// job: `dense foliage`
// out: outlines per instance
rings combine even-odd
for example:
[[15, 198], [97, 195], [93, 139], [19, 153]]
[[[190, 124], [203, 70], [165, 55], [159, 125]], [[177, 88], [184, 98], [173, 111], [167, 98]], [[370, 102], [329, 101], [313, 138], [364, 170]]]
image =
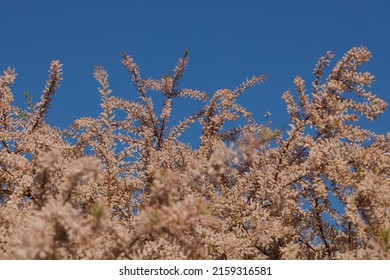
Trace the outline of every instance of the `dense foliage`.
[[[159, 80], [143, 79], [132, 57], [124, 53], [122, 63], [129, 73], [139, 96], [139, 100], [125, 100], [112, 95], [107, 74], [101, 66], [95, 68], [95, 77], [100, 85], [101, 113], [98, 118], [84, 118], [76, 120], [69, 129], [62, 130], [48, 125], [45, 120], [52, 99], [61, 81], [61, 63], [54, 60], [50, 67], [49, 76], [40, 101], [35, 105], [27, 95], [28, 106], [24, 109], [13, 105], [12, 85], [17, 77], [13, 69], [6, 70], [0, 79], [0, 258], [5, 259], [390, 259], [390, 134], [380, 135], [360, 127], [358, 121], [362, 116], [374, 121], [388, 105], [368, 90], [374, 78], [370, 73], [358, 71], [360, 66], [369, 61], [371, 53], [363, 47], [351, 49], [330, 69], [334, 54], [327, 52], [317, 63], [310, 89], [301, 77], [295, 78], [296, 93], [287, 92], [283, 94], [291, 121], [286, 132], [272, 130], [269, 125], [260, 125], [245, 108], [236, 103], [237, 98], [248, 88], [263, 82], [264, 76], [250, 78], [234, 90], [220, 89], [210, 97], [204, 92], [179, 87], [179, 81], [188, 63], [188, 52], [180, 59], [172, 74]], [[174, 126], [170, 121], [171, 109], [176, 98], [190, 98], [204, 103], [198, 111]], [[196, 149], [181, 141], [180, 137], [194, 122], [201, 125], [200, 145]], [[161, 114], [156, 113], [150, 93], [162, 93], [163, 99]]]

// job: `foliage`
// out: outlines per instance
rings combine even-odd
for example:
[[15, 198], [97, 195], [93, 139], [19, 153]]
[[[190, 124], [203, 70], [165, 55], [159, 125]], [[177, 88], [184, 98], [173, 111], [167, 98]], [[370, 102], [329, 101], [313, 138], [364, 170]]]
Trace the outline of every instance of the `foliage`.
[[[226, 89], [218, 90], [210, 97], [204, 92], [178, 87], [188, 62], [188, 51], [179, 61], [172, 74], [158, 80], [143, 79], [131, 55], [123, 54], [122, 61], [138, 93], [138, 100], [125, 100], [112, 95], [106, 71], [99, 65], [94, 70], [101, 97], [101, 114], [96, 118], [77, 119], [69, 129], [60, 130], [45, 123], [50, 103], [60, 84], [62, 66], [58, 60], [51, 63], [49, 74], [40, 102], [33, 104], [27, 92], [28, 109], [14, 107], [11, 87], [17, 75], [10, 67], [0, 78], [0, 258], [7, 259], [389, 259], [390, 203], [390, 134], [378, 135], [359, 126], [360, 116], [374, 121], [385, 109], [387, 104], [367, 90], [375, 78], [369, 73], [359, 71], [359, 67], [370, 60], [371, 53], [363, 47], [350, 49], [333, 68], [328, 69], [334, 56], [330, 51], [321, 57], [314, 69], [314, 80], [308, 95], [305, 81], [300, 77], [295, 78], [296, 93], [287, 92], [283, 95], [290, 118], [289, 127], [284, 135], [256, 122], [251, 113], [236, 103], [237, 98], [248, 88], [263, 82], [265, 76], [253, 77], [233, 90]], [[176, 98], [191, 98], [204, 103], [199, 110], [176, 125], [170, 122], [172, 107]], [[194, 122], [202, 126], [199, 147], [193, 148], [181, 141], [180, 137]], [[160, 92], [163, 96], [161, 115], [156, 113], [151, 93]], [[226, 129], [228, 121], [238, 125]]]

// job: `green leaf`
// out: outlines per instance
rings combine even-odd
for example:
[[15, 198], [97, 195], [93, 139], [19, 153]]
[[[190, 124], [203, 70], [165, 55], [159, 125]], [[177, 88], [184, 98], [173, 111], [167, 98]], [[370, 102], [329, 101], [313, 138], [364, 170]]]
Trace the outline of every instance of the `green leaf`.
[[27, 102], [30, 102], [31, 100], [30, 96], [29, 95], [28, 91], [24, 91], [23, 94], [26, 99]]
[[97, 219], [99, 219], [103, 216], [104, 212], [104, 207], [100, 205], [96, 204], [95, 204], [91, 207], [90, 211], [91, 215]]

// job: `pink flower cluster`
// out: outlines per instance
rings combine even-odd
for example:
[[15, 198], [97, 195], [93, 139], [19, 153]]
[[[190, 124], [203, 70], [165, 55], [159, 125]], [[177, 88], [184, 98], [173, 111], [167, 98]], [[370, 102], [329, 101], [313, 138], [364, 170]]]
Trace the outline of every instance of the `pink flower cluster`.
[[[359, 72], [359, 67], [370, 60], [371, 54], [365, 47], [357, 47], [350, 50], [330, 69], [334, 56], [330, 51], [321, 57], [314, 69], [314, 77], [309, 87], [302, 77], [295, 78], [296, 93], [286, 92], [283, 96], [290, 118], [288, 129], [284, 132], [272, 129], [268, 120], [271, 114], [266, 112], [267, 125], [258, 124], [250, 112], [236, 102], [246, 89], [264, 82], [265, 76], [255, 76], [232, 90], [222, 89], [209, 96], [205, 92], [180, 87], [179, 83], [189, 61], [188, 52], [180, 59], [172, 74], [159, 79], [143, 79], [133, 58], [125, 53], [121, 62], [129, 73], [138, 95], [138, 100], [125, 100], [112, 95], [106, 71], [99, 65], [94, 71], [101, 97], [101, 114], [96, 118], [82, 118], [74, 121], [70, 128], [62, 130], [48, 125], [45, 120], [51, 101], [60, 85], [62, 71], [60, 61], [52, 61], [48, 79], [39, 102], [34, 104], [27, 95], [28, 106], [24, 109], [13, 105], [12, 85], [16, 77], [15, 70], [7, 69], [0, 78], [0, 259], [390, 259], [390, 134], [380, 135], [359, 126], [359, 119], [376, 120], [388, 105], [368, 90], [374, 78], [369, 72]], [[199, 110], [176, 124], [170, 120], [177, 98], [189, 98], [201, 103]], [[195, 123], [201, 126], [200, 145], [194, 149], [179, 138]], [[157, 114], [150, 91], [162, 93], [161, 113]]]

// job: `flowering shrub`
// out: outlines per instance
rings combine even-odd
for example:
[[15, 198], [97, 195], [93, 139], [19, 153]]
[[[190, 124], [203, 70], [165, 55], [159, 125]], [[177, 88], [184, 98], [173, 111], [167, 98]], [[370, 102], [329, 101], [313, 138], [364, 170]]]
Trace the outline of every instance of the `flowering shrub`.
[[[0, 258], [5, 259], [390, 259], [390, 134], [378, 135], [357, 125], [361, 116], [374, 121], [385, 109], [388, 104], [367, 90], [374, 78], [369, 72], [359, 72], [359, 67], [370, 60], [370, 52], [363, 47], [350, 49], [333, 68], [328, 70], [334, 56], [330, 51], [321, 57], [314, 69], [314, 80], [308, 90], [302, 77], [295, 78], [296, 93], [286, 92], [283, 96], [291, 120], [285, 134], [257, 123], [250, 112], [236, 103], [237, 98], [248, 88], [263, 82], [265, 76], [253, 77], [233, 90], [220, 89], [210, 97], [204, 92], [179, 87], [179, 83], [188, 62], [188, 52], [181, 58], [171, 75], [158, 80], [143, 79], [132, 57], [125, 53], [121, 60], [138, 92], [139, 100], [128, 101], [111, 95], [107, 72], [100, 66], [95, 68], [94, 75], [100, 86], [101, 114], [96, 118], [82, 118], [75, 121], [70, 128], [62, 130], [44, 123], [50, 103], [61, 81], [61, 65], [59, 61], [51, 62], [48, 80], [40, 101], [36, 105], [28, 98], [28, 107], [24, 109], [12, 105], [13, 95], [10, 88], [17, 77], [13, 69], [6, 70], [0, 78]], [[176, 98], [192, 98], [205, 104], [197, 112], [173, 126], [170, 121], [171, 109]], [[202, 126], [199, 148], [193, 148], [181, 141], [179, 136], [195, 122]], [[164, 98], [160, 115], [156, 113], [149, 91], [160, 92]], [[229, 129], [224, 129], [229, 121], [236, 125]], [[123, 118], [116, 117], [115, 112], [122, 112]], [[246, 124], [240, 126], [238, 120], [243, 118]]]

